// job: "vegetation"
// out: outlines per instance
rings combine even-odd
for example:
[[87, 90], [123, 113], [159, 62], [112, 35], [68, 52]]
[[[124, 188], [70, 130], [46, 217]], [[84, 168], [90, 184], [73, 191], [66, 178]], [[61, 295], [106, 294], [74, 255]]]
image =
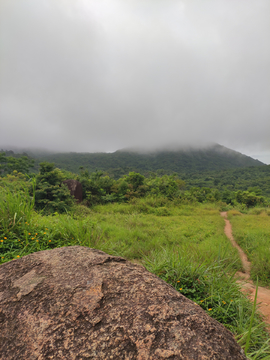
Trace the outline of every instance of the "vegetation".
[[[177, 174], [178, 177], [185, 181], [187, 191], [193, 187], [215, 189], [221, 192], [251, 191], [259, 195], [270, 197], [270, 165], [264, 165], [260, 162], [251, 158], [218, 145], [216, 145], [206, 150], [169, 151], [165, 151], [152, 154], [141, 154], [133, 152], [123, 151], [118, 151], [112, 154], [96, 153], [91, 154], [87, 153], [60, 153], [56, 154], [44, 153], [30, 153], [35, 160], [33, 171], [38, 173], [38, 162], [54, 162], [55, 166], [65, 173], [68, 171], [77, 174], [81, 174], [82, 170], [90, 174], [94, 172], [100, 173], [101, 172], [113, 179], [118, 179], [132, 172], [140, 173], [147, 178]], [[15, 154], [11, 151], [5, 153], [5, 157], [10, 159], [14, 157], [16, 163], [17, 159], [28, 154]], [[9, 169], [9, 174], [14, 170], [25, 173], [27, 172], [22, 169], [14, 166]], [[0, 162], [0, 168], [4, 164]], [[28, 157], [29, 161], [33, 160]]]
[[34, 160], [30, 158], [29, 158], [27, 154], [23, 155], [17, 155], [17, 156], [12, 152], [11, 151], [12, 155], [11, 154], [7, 154], [4, 152], [0, 152], [0, 175], [2, 175], [11, 174], [14, 170], [18, 171], [22, 173], [28, 174], [30, 169], [34, 167]]
[[[224, 234], [224, 221], [219, 214], [220, 209], [235, 209], [229, 212], [237, 242], [249, 253], [252, 264], [252, 273], [253, 279], [258, 275], [260, 281], [267, 283], [270, 269], [267, 252], [267, 240], [269, 242], [269, 200], [255, 189], [230, 191], [206, 187], [187, 187], [184, 181], [176, 175], [152, 175], [148, 177], [132, 171], [116, 180], [100, 171], [90, 173], [82, 168], [79, 175], [73, 175], [55, 168], [54, 164], [44, 162], [40, 164], [40, 172], [31, 178], [16, 171], [0, 178], [0, 264], [34, 252], [63, 246], [80, 245], [99, 249], [113, 255], [119, 255], [142, 264], [149, 270], [168, 282], [178, 291], [192, 300], [200, 306], [210, 315], [222, 323], [233, 332], [250, 359], [270, 359], [270, 339], [258, 313], [254, 313], [252, 304], [240, 291], [234, 279], [235, 272], [241, 269], [241, 263], [237, 253]], [[66, 187], [62, 185], [63, 180], [73, 176], [82, 182], [84, 200], [83, 205], [75, 205]], [[262, 254], [266, 255], [262, 262]]]
[[57, 167], [76, 173], [80, 172], [78, 167], [82, 166], [91, 173], [97, 170], [106, 171], [108, 174], [116, 179], [133, 171], [141, 173], [146, 176], [152, 172], [156, 172], [160, 175], [178, 173], [176, 174], [194, 173], [235, 168], [243, 168], [252, 166], [256, 167], [265, 165], [259, 161], [246, 156], [217, 144], [211, 146], [199, 149], [192, 148], [188, 149], [171, 151], [167, 150], [148, 153], [143, 153], [127, 150], [121, 150], [111, 153], [32, 153], [32, 155], [38, 162], [42, 162], [46, 161], [55, 163]]
[[270, 209], [256, 208], [245, 214], [237, 213], [233, 212], [229, 212], [229, 216], [233, 229], [233, 235], [238, 243], [248, 256], [248, 259], [251, 263], [251, 276], [254, 281], [256, 281], [257, 277], [262, 285], [270, 286], [270, 246], [269, 248], [270, 240], [270, 223], [269, 219], [270, 213]]
[[220, 191], [229, 191], [229, 192], [241, 190], [242, 191], [252, 190], [259, 195], [270, 197], [270, 165], [265, 165], [265, 166], [241, 168], [233, 169], [229, 169], [218, 171], [194, 172], [195, 173], [182, 174], [181, 178], [186, 182], [187, 188], [194, 187], [203, 187], [214, 188]]
[[70, 192], [67, 187], [63, 182], [65, 180], [65, 176], [60, 170], [55, 168], [54, 164], [44, 162], [40, 164], [40, 173], [35, 177], [36, 183], [36, 188], [31, 188], [34, 190], [31, 195], [35, 196], [35, 206], [37, 210], [42, 210], [47, 213], [61, 212], [60, 213], [70, 210], [74, 203], [74, 200], [70, 197]]

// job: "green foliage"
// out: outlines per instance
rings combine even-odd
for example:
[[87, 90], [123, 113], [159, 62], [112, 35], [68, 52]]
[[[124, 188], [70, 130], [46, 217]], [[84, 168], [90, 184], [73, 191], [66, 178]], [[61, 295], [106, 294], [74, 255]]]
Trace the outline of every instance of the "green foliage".
[[[55, 169], [55, 167], [54, 163], [53, 163], [44, 162], [39, 164], [40, 168], [40, 175], [45, 176], [51, 175], [52, 174], [54, 169]], [[56, 182], [58, 180], [53, 179], [52, 181]]]
[[149, 179], [148, 178], [147, 184], [149, 188], [149, 191], [151, 195], [162, 196], [164, 196], [170, 199], [172, 199], [180, 194], [180, 190], [185, 186], [185, 183], [177, 178], [175, 175], [167, 176], [169, 175], [165, 175], [161, 177], [153, 177]]
[[[0, 226], [3, 236], [7, 236], [10, 232], [17, 228], [18, 223], [24, 222], [28, 222], [31, 218], [35, 200], [34, 197], [30, 196], [27, 185], [23, 181], [17, 187], [14, 183], [12, 187], [0, 186]], [[31, 185], [34, 194], [35, 188], [35, 181], [33, 178]]]
[[55, 168], [54, 164], [44, 162], [40, 164], [40, 172], [36, 178], [35, 204], [36, 210], [42, 210], [46, 213], [52, 213], [57, 212], [62, 213], [71, 210], [75, 200], [71, 197], [70, 192], [66, 185], [62, 183], [65, 179], [64, 175], [59, 169]]
[[7, 174], [6, 176], [2, 177], [0, 177], [0, 186], [4, 188], [6, 187], [10, 189], [16, 189], [23, 188], [27, 182], [28, 180], [28, 176], [15, 170], [11, 173], [13, 174]]
[[255, 282], [258, 276], [260, 284], [270, 286], [270, 249], [269, 245], [270, 241], [270, 220], [269, 216], [270, 212], [259, 208], [249, 212], [246, 214], [241, 214], [241, 216], [234, 216], [234, 214], [231, 210], [228, 214], [233, 228], [233, 234], [237, 242], [247, 255], [249, 260], [251, 263], [251, 277]]
[[111, 177], [107, 176], [101, 171], [94, 172], [90, 175], [88, 171], [82, 171], [80, 176], [78, 178], [82, 185], [83, 189], [83, 197], [86, 201], [87, 205], [90, 206], [97, 204], [103, 203], [110, 202], [117, 200], [117, 197], [112, 194], [112, 187], [115, 182]]
[[113, 153], [72, 153], [42, 154], [35, 155], [39, 162], [44, 161], [54, 162], [57, 167], [66, 169], [75, 173], [79, 173], [79, 168], [83, 167], [90, 172], [96, 171], [96, 169], [108, 172], [113, 178], [118, 178], [131, 172], [141, 173], [146, 176], [152, 172], [157, 172], [159, 176], [176, 173], [180, 174], [216, 170], [222, 170], [232, 168], [240, 168], [250, 166], [256, 167], [264, 164], [249, 157], [216, 144], [210, 147], [202, 149], [187, 149], [172, 151], [160, 151], [149, 153], [141, 153], [125, 150], [117, 151]]
[[253, 303], [252, 316], [251, 314], [249, 329], [248, 328], [247, 338], [245, 346], [245, 354], [246, 356], [249, 349], [250, 345], [251, 334], [254, 320], [255, 316], [256, 307], [257, 303], [258, 285], [258, 279], [257, 277], [256, 288], [255, 295]]
[[[56, 163], [57, 167], [75, 173], [88, 174], [88, 178], [91, 173], [98, 171], [106, 172], [111, 178], [116, 179], [122, 178], [132, 172], [139, 173], [149, 179], [166, 175], [171, 175], [175, 173], [185, 182], [185, 189], [189, 190], [192, 188], [206, 188], [215, 189], [215, 200], [223, 199], [222, 201], [232, 205], [235, 198], [235, 192], [239, 191], [247, 191], [254, 193], [258, 196], [270, 197], [270, 165], [264, 165], [258, 161], [215, 144], [212, 148], [198, 150], [164, 151], [148, 154], [140, 154], [135, 152], [123, 151], [119, 151], [110, 154], [96, 153], [92, 154], [82, 153], [32, 154], [40, 161], [48, 161]], [[105, 195], [98, 196], [98, 204], [101, 196], [105, 196], [104, 202], [123, 201], [125, 198], [121, 190], [120, 198], [112, 192], [106, 191]], [[143, 188], [140, 191], [146, 193], [148, 189]], [[136, 192], [133, 187], [130, 192]], [[135, 194], [135, 196], [142, 196], [142, 194]], [[92, 202], [96, 203], [95, 196]], [[18, 156], [12, 153], [13, 157]]]
[[257, 188], [251, 188], [247, 191], [234, 191], [227, 189], [221, 191], [215, 188], [204, 187], [186, 187], [186, 182], [181, 179], [175, 174], [158, 176], [152, 172], [150, 177], [146, 178], [142, 175], [138, 173], [132, 172], [116, 180], [113, 179], [101, 171], [99, 171], [89, 174], [87, 170], [82, 170], [79, 179], [83, 186], [84, 198], [89, 206], [117, 202], [124, 202], [132, 200], [133, 198], [154, 197], [164, 197], [179, 204], [191, 202], [207, 203], [213, 203], [220, 201], [231, 206], [236, 206], [243, 211], [247, 208], [259, 205], [266, 205], [269, 201], [261, 195], [261, 190]]
[[3, 175], [9, 174], [13, 173], [14, 170], [21, 173], [28, 174], [30, 169], [34, 166], [34, 160], [29, 158], [28, 156], [21, 156], [17, 157], [11, 156], [6, 156], [5, 152], [0, 153], [0, 174]]
[[132, 185], [133, 191], [136, 192], [140, 186], [142, 186], [144, 183], [144, 176], [138, 173], [132, 172], [130, 172], [128, 176], [126, 178], [127, 183]]
[[222, 201], [226, 203], [227, 204], [233, 204], [233, 201], [235, 197], [233, 192], [228, 190], [227, 188], [225, 191], [224, 190], [221, 196]]
[[139, 198], [147, 196], [167, 197], [168, 199], [172, 199], [180, 194], [180, 189], [184, 188], [184, 182], [180, 180], [174, 175], [169, 176], [165, 175], [161, 177], [154, 177], [147, 179], [142, 175], [138, 173], [132, 172], [117, 180], [114, 180], [100, 171], [90, 174], [86, 171], [83, 171], [78, 179], [82, 183], [83, 189], [83, 195], [86, 200], [88, 205], [90, 206], [98, 204], [103, 204], [111, 202], [123, 202], [128, 201], [134, 198]]
[[[245, 204], [249, 209], [249, 207], [253, 207], [259, 205], [263, 205], [265, 202], [263, 196], [258, 196], [254, 191], [253, 193], [251, 188], [249, 191], [237, 191], [237, 193], [235, 195], [235, 199], [238, 203], [243, 204]], [[257, 191], [257, 193], [259, 192], [261, 191]]]
[[[82, 167], [79, 177], [67, 171], [63, 171], [56, 168], [54, 164], [46, 162], [40, 163], [40, 170], [37, 176], [36, 203], [36, 209], [43, 210], [48, 213], [55, 212], [63, 212], [69, 210], [72, 205], [72, 200], [63, 182], [67, 178], [76, 178], [82, 183], [83, 189], [83, 196], [85, 203], [89, 206], [100, 204], [119, 202], [125, 202], [135, 198], [141, 198], [146, 196], [165, 197], [177, 203], [197, 202], [201, 203], [208, 202], [215, 202], [221, 200], [228, 205], [237, 206], [243, 209], [260, 205], [266, 205], [269, 201], [262, 196], [262, 190], [257, 187], [249, 187], [246, 191], [239, 190], [237, 191], [227, 188], [221, 190], [214, 188], [203, 186], [190, 186], [193, 180], [193, 176], [188, 180], [179, 179], [177, 174], [169, 175], [164, 174], [164, 171], [158, 171], [159, 175], [149, 171], [149, 177], [145, 177], [141, 174], [133, 171], [116, 180], [101, 171], [90, 173]], [[2, 171], [11, 171], [14, 167], [27, 173], [33, 161], [25, 156], [17, 158], [0, 154], [0, 158], [4, 161], [2, 165]], [[220, 187], [221, 181], [208, 176], [206, 181], [212, 181]], [[13, 170], [12, 174], [7, 175], [18, 177], [18, 170]]]
[[[10, 260], [15, 252], [18, 256], [21, 249], [20, 238], [23, 236], [27, 235], [25, 225], [32, 219], [35, 200], [33, 196], [30, 196], [27, 184], [21, 181], [20, 183], [12, 182], [11, 186], [1, 186], [0, 189], [0, 252], [2, 256], [5, 255], [5, 259]], [[31, 186], [34, 194], [35, 188], [35, 180], [32, 180]]]
[[193, 187], [189, 189], [189, 190], [182, 194], [182, 199], [185, 199], [191, 201], [196, 201], [200, 203], [207, 202], [215, 202], [219, 197], [219, 193], [217, 197], [217, 192], [214, 190], [209, 189], [211, 188], [204, 188], [206, 187], [201, 188], [197, 187]]
[[201, 172], [195, 171], [191, 173], [182, 174], [181, 177], [186, 183], [187, 188], [194, 187], [205, 187], [214, 188], [221, 192], [227, 191], [231, 192], [242, 191], [247, 191], [252, 192], [259, 196], [263, 195], [264, 196], [270, 197], [270, 165], [265, 165], [267, 166], [251, 167], [234, 169], [230, 169], [218, 171], [211, 171]]

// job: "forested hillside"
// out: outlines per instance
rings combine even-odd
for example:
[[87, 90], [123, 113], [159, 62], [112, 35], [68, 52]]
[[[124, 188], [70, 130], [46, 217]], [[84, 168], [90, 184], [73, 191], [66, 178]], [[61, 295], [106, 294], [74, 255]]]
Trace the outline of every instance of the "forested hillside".
[[270, 165], [264, 165], [264, 166], [233, 169], [229, 169], [217, 171], [196, 172], [192, 173], [182, 174], [180, 175], [181, 179], [185, 180], [187, 188], [194, 187], [201, 187], [214, 188], [219, 190], [226, 189], [231, 191], [252, 189], [259, 194], [260, 193], [265, 196], [270, 197]]
[[47, 153], [39, 154], [31, 153], [38, 163], [43, 161], [54, 162], [58, 168], [67, 170], [78, 174], [81, 167], [91, 172], [98, 170], [106, 171], [112, 176], [118, 178], [131, 171], [139, 172], [145, 175], [150, 172], [157, 172], [169, 174], [176, 173], [185, 173], [227, 169], [252, 166], [260, 166], [265, 165], [259, 161], [235, 151], [229, 149], [217, 144], [201, 149], [192, 149], [173, 151], [158, 151], [150, 153], [142, 153], [126, 150], [120, 150], [113, 153], [57, 153], [53, 154]]
[[159, 152], [150, 154], [142, 154], [129, 151], [118, 151], [112, 154], [100, 153], [60, 153], [56, 154], [44, 153], [32, 153], [30, 158], [26, 153], [20, 154], [16, 154], [12, 151], [2, 152], [0, 158], [0, 173], [3, 175], [16, 170], [24, 173], [31, 172], [37, 173], [39, 170], [39, 163], [43, 161], [53, 162], [57, 168], [71, 172], [75, 175], [86, 171], [91, 174], [97, 170], [100, 171], [114, 179], [118, 179], [132, 171], [137, 172], [149, 178], [157, 176], [161, 177], [165, 175], [177, 174], [179, 178], [185, 181], [186, 189], [194, 187], [216, 189], [220, 191], [235, 191], [239, 190], [244, 191], [248, 189], [264, 196], [270, 197], [270, 165], [265, 165], [258, 161], [229, 149], [216, 145], [214, 147], [202, 150], [176, 151]]

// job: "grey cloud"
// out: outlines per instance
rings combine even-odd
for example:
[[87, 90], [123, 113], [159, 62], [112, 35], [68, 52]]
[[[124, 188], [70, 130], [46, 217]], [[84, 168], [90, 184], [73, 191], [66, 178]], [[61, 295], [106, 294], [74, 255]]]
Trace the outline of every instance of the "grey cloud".
[[268, 0], [229, 1], [225, 0], [188, 1], [168, 0], [143, 1], [133, 0], [56, 1], [50, 0], [1, 0], [1, 57], [2, 61], [0, 90], [1, 102], [0, 145], [38, 146], [67, 151], [108, 151], [130, 146], [154, 147], [170, 143], [195, 144], [199, 141], [217, 142], [250, 154], [270, 154], [270, 101], [270, 24], [269, 20], [270, 4]]

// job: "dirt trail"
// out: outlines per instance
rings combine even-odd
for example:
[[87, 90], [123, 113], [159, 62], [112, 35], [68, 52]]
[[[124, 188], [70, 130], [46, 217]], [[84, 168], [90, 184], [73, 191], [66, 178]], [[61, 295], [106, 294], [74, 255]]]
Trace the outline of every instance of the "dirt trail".
[[[227, 218], [227, 212], [220, 212], [221, 216], [225, 219], [225, 226], [224, 231], [226, 235], [229, 239], [234, 247], [238, 250], [241, 261], [243, 266], [244, 272], [237, 272], [236, 275], [238, 279], [237, 281], [241, 286], [243, 293], [247, 294], [251, 301], [254, 301], [256, 287], [250, 277], [251, 264], [248, 259], [245, 253], [235, 241], [232, 234], [232, 229], [230, 221]], [[269, 332], [270, 330], [270, 289], [262, 287], [258, 287], [257, 302], [258, 307], [260, 311], [264, 317], [264, 321], [269, 325]]]

